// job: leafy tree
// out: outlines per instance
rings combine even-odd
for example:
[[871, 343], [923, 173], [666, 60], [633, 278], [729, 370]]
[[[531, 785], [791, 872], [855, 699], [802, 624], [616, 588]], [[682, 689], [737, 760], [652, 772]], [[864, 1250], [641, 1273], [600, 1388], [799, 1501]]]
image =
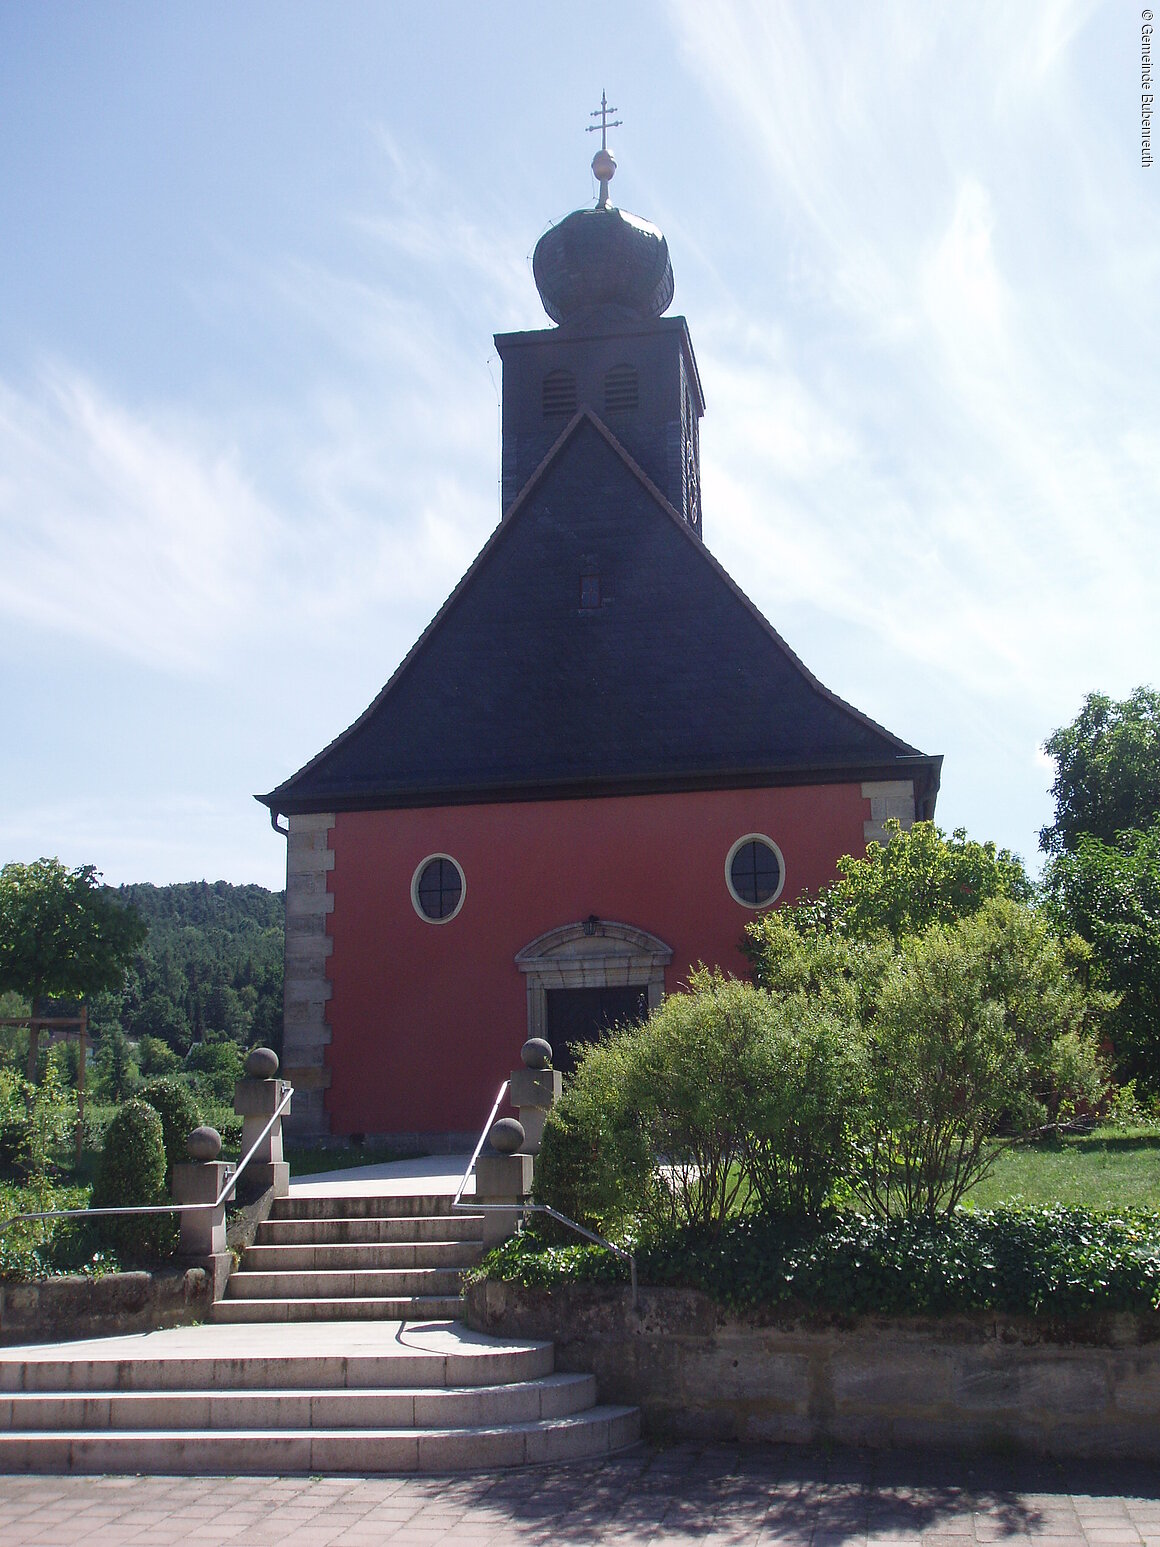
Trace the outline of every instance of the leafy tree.
[[1090, 944], [1096, 978], [1115, 993], [1119, 1001], [1106, 1020], [1122, 1080], [1136, 1078], [1151, 1094], [1160, 1094], [1160, 823], [1159, 819], [1141, 831], [1121, 833], [1116, 847], [1087, 834], [1080, 837], [1074, 851], [1057, 854], [1048, 864], [1044, 882], [1049, 906], [1063, 926], [1074, 930]]
[[141, 1072], [145, 1077], [162, 1076], [174, 1073], [181, 1067], [181, 1059], [166, 1042], [157, 1037], [147, 1035], [143, 1035], [138, 1044], [138, 1056]]
[[887, 822], [887, 843], [870, 842], [864, 858], [842, 857], [837, 864], [842, 878], [828, 890], [826, 902], [844, 934], [863, 939], [882, 929], [895, 938], [921, 932], [933, 924], [948, 924], [977, 911], [990, 899], [1001, 896], [1028, 902], [1033, 892], [1020, 858], [1009, 851], [997, 849], [996, 844], [968, 839], [964, 829], [956, 829], [949, 837], [931, 822], [916, 822], [905, 832], [896, 820]]
[[50, 1064], [40, 1085], [26, 1090], [28, 1117], [22, 1158], [34, 1207], [38, 1212], [54, 1208], [55, 1198], [53, 1180], [55, 1173], [54, 1159], [57, 1151], [67, 1140], [75, 1125], [76, 1111], [74, 1094], [65, 1088], [54, 1067]]
[[154, 990], [136, 1004], [126, 1005], [120, 1018], [120, 1023], [128, 1034], [139, 1039], [159, 1040], [171, 1049], [184, 1051], [190, 1043], [191, 1035], [188, 1018], [181, 1006], [177, 1004], [165, 993]]
[[[41, 859], [28, 864], [11, 863], [0, 869], [0, 991], [13, 990], [30, 1000], [34, 1011], [43, 996], [67, 996], [82, 999], [101, 990], [113, 990], [121, 985], [127, 965], [146, 934], [146, 926], [133, 908], [124, 906], [99, 885], [98, 872], [90, 864], [70, 871], [58, 859]], [[29, 1048], [29, 1078], [35, 1074], [36, 1036]]]
[[1075, 721], [1054, 731], [1044, 744], [1044, 749], [1056, 762], [1056, 777], [1051, 791], [1056, 803], [1055, 822], [1040, 831], [1040, 848], [1048, 853], [1075, 852], [1084, 833], [1107, 844], [1116, 846], [1120, 832], [1148, 827], [1160, 816], [1160, 693], [1141, 686], [1126, 699], [1118, 702], [1101, 693], [1089, 693]]
[[1063, 942], [1047, 919], [1011, 897], [996, 896], [961, 917], [893, 938], [884, 928], [863, 938], [847, 932], [848, 918], [813, 902], [773, 911], [751, 929], [748, 946], [757, 982], [780, 1000], [814, 1008], [860, 1029], [871, 1057], [859, 1185], [868, 1204], [880, 1213], [926, 1213], [952, 1207], [991, 1165], [1000, 1124], [1018, 1135], [1056, 1118], [1062, 1099], [1098, 1096], [1095, 1026], [1110, 1008], [1109, 998], [1085, 982], [1086, 947], [1075, 937]]
[[771, 910], [749, 925], [742, 948], [752, 964], [756, 984], [774, 994], [818, 1005], [830, 1013], [866, 1025], [873, 1017], [882, 980], [892, 964], [896, 947], [888, 935], [880, 931], [864, 939], [852, 938], [834, 926], [823, 901], [819, 904], [807, 901], [799, 905]]
[[140, 1083], [140, 1071], [130, 1043], [119, 1026], [115, 1025], [102, 1036], [94, 1057], [95, 1095], [107, 1101], [120, 1102], [133, 1094]]
[[1008, 899], [994, 899], [973, 915], [904, 939], [880, 990], [874, 1022], [867, 1140], [856, 1185], [878, 1214], [925, 1215], [953, 1211], [967, 1190], [990, 1172], [998, 1152], [993, 1140], [1001, 1125], [1014, 1135], [1030, 1132], [1056, 1117], [1062, 1098], [1096, 1100], [1103, 1086], [1094, 1025], [1103, 1002], [1090, 996], [1072, 975], [1064, 948], [1047, 919]]
[[977, 843], [960, 828], [949, 837], [930, 822], [917, 822], [907, 831], [894, 819], [886, 824], [889, 836], [886, 844], [869, 843], [864, 859], [845, 855], [838, 861], [840, 879], [794, 905], [767, 911], [747, 926], [742, 949], [752, 964], [756, 983], [779, 994], [803, 994], [822, 1001], [835, 1013], [855, 1016], [862, 1024], [868, 1020], [884, 972], [900, 939], [973, 914], [996, 897], [1028, 902], [1033, 890], [1019, 857], [991, 842]]

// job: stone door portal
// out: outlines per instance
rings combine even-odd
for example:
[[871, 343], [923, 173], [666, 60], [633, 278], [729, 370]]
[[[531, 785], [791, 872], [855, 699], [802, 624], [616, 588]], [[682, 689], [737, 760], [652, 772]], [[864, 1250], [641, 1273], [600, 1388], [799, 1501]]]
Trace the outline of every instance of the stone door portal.
[[635, 987], [621, 986], [547, 990], [546, 1034], [553, 1050], [553, 1066], [564, 1074], [574, 1070], [576, 1060], [572, 1048], [579, 1044], [597, 1041], [603, 1033], [614, 1025], [643, 1020], [649, 1014], [647, 986]]
[[567, 1071], [574, 1066], [566, 1044], [595, 1038], [603, 1027], [628, 1019], [641, 1018], [660, 1003], [664, 993], [664, 973], [672, 958], [672, 949], [657, 937], [627, 924], [591, 917], [585, 921], [566, 925], [541, 935], [517, 954], [515, 961], [527, 984], [527, 1036], [544, 1037], [552, 1043], [555, 1067]]

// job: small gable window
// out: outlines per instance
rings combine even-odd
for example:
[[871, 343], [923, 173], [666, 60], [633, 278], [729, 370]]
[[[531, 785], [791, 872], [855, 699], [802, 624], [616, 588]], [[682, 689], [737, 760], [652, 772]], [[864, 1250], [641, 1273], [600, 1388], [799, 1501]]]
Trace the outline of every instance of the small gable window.
[[639, 381], [636, 366], [623, 363], [611, 368], [605, 375], [604, 388], [604, 401], [605, 411], [609, 413], [625, 412], [637, 408], [639, 401]]
[[726, 860], [726, 882], [730, 895], [739, 903], [748, 908], [761, 908], [770, 904], [780, 895], [784, 882], [784, 862], [779, 848], [766, 835], [751, 833], [737, 840], [730, 850]]
[[577, 404], [576, 380], [572, 373], [562, 369], [549, 372], [542, 380], [542, 408], [544, 417], [569, 416], [575, 412]]
[[446, 923], [455, 917], [462, 907], [466, 891], [466, 884], [464, 874], [458, 862], [448, 855], [435, 854], [422, 861], [415, 871], [412, 879], [411, 894], [413, 906], [420, 917], [430, 923]]

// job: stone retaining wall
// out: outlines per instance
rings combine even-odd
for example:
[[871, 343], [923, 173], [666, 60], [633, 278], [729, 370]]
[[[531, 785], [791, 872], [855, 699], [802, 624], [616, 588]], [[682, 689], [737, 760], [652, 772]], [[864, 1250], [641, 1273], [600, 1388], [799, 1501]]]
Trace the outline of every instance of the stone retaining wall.
[[856, 1445], [1018, 1450], [1060, 1457], [1160, 1459], [1160, 1317], [1111, 1316], [1072, 1321], [975, 1315], [939, 1318], [803, 1315], [733, 1316], [693, 1290], [643, 1290], [635, 1313], [626, 1287], [570, 1284], [548, 1291], [489, 1281], [467, 1289], [467, 1322], [473, 1329], [494, 1334], [545, 1337], [556, 1341], [556, 1368], [596, 1373], [601, 1400], [639, 1405], [651, 1437], [797, 1442], [831, 1441]]
[[95, 1279], [78, 1275], [27, 1283], [0, 1284], [0, 1342], [5, 1343], [143, 1332], [202, 1321], [208, 1317], [213, 1300], [213, 1280], [204, 1268], [175, 1269], [167, 1271], [111, 1273]]

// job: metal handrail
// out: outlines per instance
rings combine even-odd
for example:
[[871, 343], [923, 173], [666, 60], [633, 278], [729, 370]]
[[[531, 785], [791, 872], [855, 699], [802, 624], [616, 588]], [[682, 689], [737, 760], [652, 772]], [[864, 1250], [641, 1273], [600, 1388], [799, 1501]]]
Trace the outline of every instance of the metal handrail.
[[510, 1080], [505, 1080], [500, 1087], [489, 1116], [480, 1135], [452, 1203], [452, 1208], [461, 1207], [461, 1199], [473, 1169], [489, 1133], [504, 1097], [510, 1088]]
[[461, 1201], [468, 1182], [501, 1104], [510, 1087], [510, 1080], [505, 1080], [500, 1088], [487, 1121], [480, 1135], [451, 1205], [452, 1209], [461, 1209], [473, 1212], [516, 1212], [522, 1216], [528, 1213], [545, 1214], [610, 1252], [617, 1258], [629, 1264], [632, 1310], [638, 1310], [638, 1285], [636, 1260], [633, 1254], [546, 1204], [530, 1202], [511, 1204]]
[[245, 1169], [288, 1105], [294, 1093], [293, 1088], [288, 1082], [283, 1082], [284, 1090], [274, 1112], [243, 1159], [229, 1173], [216, 1199], [212, 1202], [91, 1208], [18, 1213], [0, 1222], [0, 1235], [12, 1225], [24, 1221], [42, 1221], [54, 1218], [94, 1218], [99, 1217], [183, 1213], [219, 1208], [235, 1190]]

